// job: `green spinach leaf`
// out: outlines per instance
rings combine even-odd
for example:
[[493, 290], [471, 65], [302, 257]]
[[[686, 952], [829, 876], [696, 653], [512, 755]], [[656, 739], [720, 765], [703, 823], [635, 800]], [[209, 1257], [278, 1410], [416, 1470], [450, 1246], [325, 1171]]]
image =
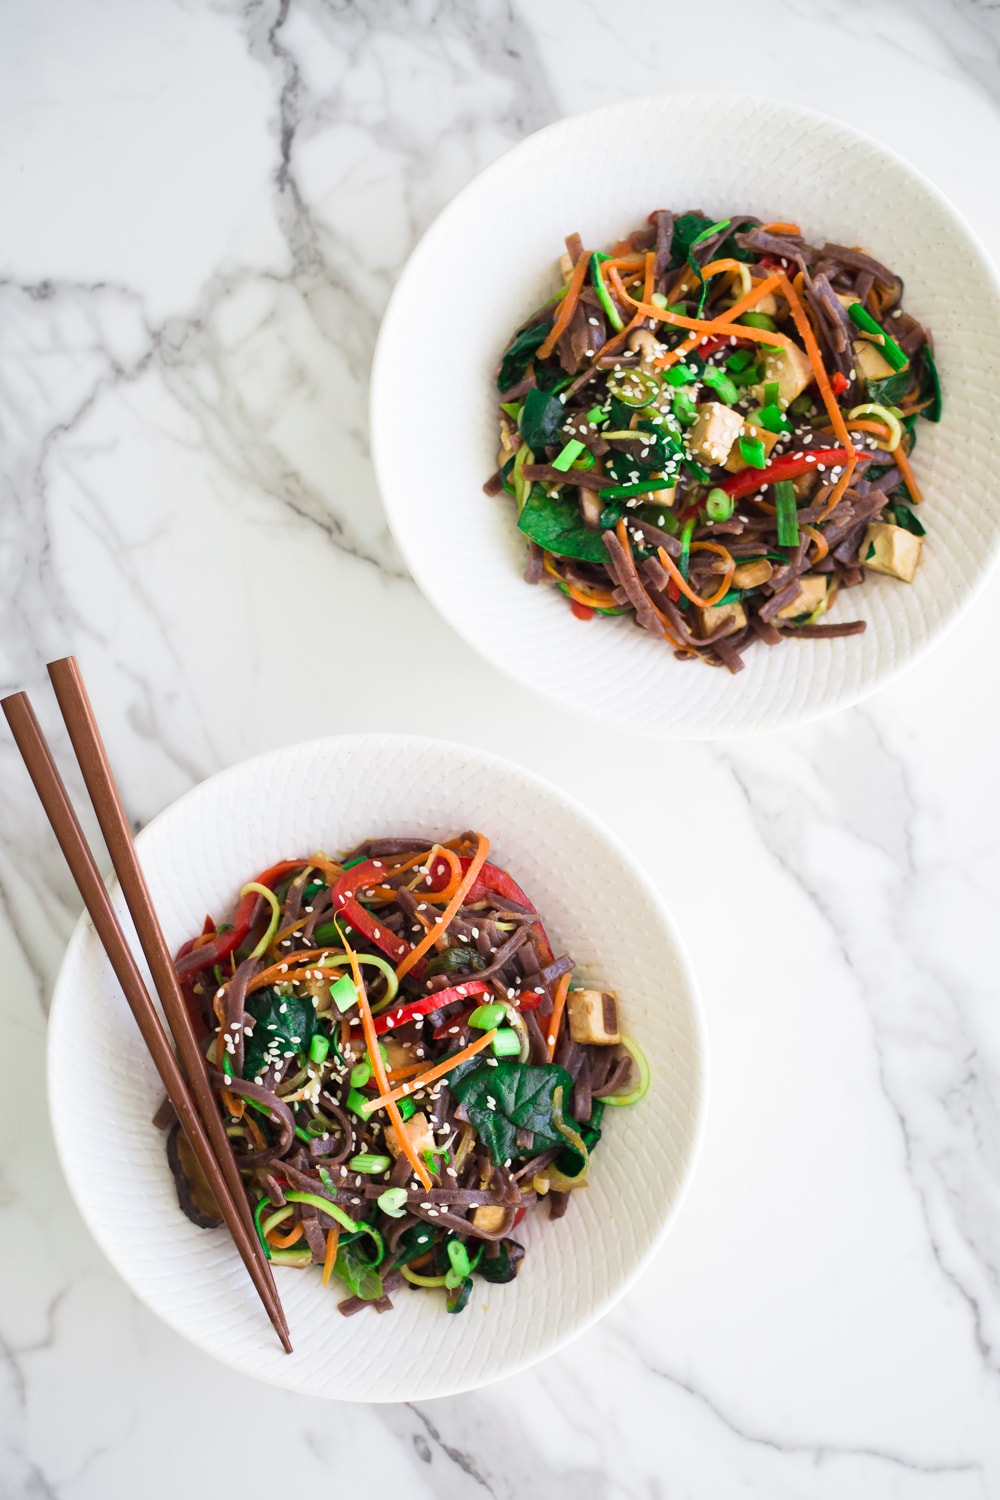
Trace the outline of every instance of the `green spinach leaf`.
[[561, 1084], [564, 1100], [568, 1101], [572, 1090], [572, 1079], [564, 1069], [555, 1065], [536, 1066], [503, 1060], [495, 1067], [480, 1067], [451, 1086], [452, 1093], [463, 1103], [470, 1120], [495, 1160], [499, 1162], [525, 1154], [516, 1142], [517, 1130], [528, 1130], [534, 1137], [531, 1149], [535, 1153], [560, 1144], [565, 1140], [553, 1123], [553, 1092]]
[[607, 552], [600, 533], [589, 530], [583, 523], [577, 500], [559, 497], [549, 498], [542, 487], [535, 485], [518, 518], [518, 528], [540, 546], [558, 556], [599, 563], [607, 563]]
[[900, 501], [895, 501], [886, 507], [887, 512], [896, 525], [918, 536], [926, 536], [926, 529], [909, 507]]
[[498, 389], [502, 392], [522, 379], [526, 372], [535, 352], [548, 335], [550, 323], [544, 322], [522, 330], [514, 339], [505, 352], [500, 367], [497, 378]]
[[483, 1255], [477, 1267], [477, 1273], [489, 1282], [500, 1284], [507, 1283], [515, 1279], [520, 1263], [524, 1259], [525, 1250], [517, 1241], [503, 1240], [498, 1243], [498, 1252], [494, 1255]]
[[480, 970], [486, 967], [486, 960], [475, 948], [459, 944], [446, 949], [436, 955], [425, 965], [424, 974], [427, 978], [439, 974], [450, 974], [463, 970]]
[[942, 395], [940, 381], [934, 357], [929, 347], [925, 345], [922, 351], [922, 359], [919, 394], [921, 401], [930, 400], [931, 404], [920, 414], [934, 423], [940, 421], [942, 413]]
[[245, 1040], [243, 1074], [253, 1080], [265, 1067], [265, 1054], [269, 1049], [282, 1057], [308, 1051], [309, 1045], [316, 1030], [316, 1012], [309, 995], [283, 994], [273, 987], [267, 987], [249, 995], [245, 1009], [255, 1020], [254, 1030]]
[[532, 452], [539, 453], [545, 448], [561, 442], [561, 432], [566, 419], [566, 411], [558, 396], [549, 392], [535, 389], [527, 392], [519, 421], [522, 438]]
[[359, 1252], [356, 1241], [339, 1244], [334, 1266], [335, 1272], [353, 1294], [367, 1301], [377, 1300], [383, 1293], [382, 1277], [363, 1258]]
[[908, 369], [904, 371], [878, 380], [870, 380], [865, 382], [867, 389], [869, 401], [888, 406], [896, 405], [904, 396], [910, 384], [911, 373]]

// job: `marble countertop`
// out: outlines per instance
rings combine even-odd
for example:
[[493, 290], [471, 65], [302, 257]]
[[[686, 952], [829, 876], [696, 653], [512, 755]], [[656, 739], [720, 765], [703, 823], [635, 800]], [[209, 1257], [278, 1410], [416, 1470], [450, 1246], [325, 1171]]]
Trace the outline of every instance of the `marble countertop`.
[[[44, 1009], [78, 905], [7, 739], [0, 735], [0, 944], [7, 1057], [0, 1132], [0, 1491], [5, 1497], [172, 1500], [178, 1492], [264, 1494], [286, 1480], [382, 1489], [419, 1497], [873, 1500], [1000, 1496], [1000, 1023], [995, 994], [1000, 815], [995, 808], [994, 586], [932, 657], [867, 705], [803, 730], [722, 745], [660, 743], [591, 728], [581, 754], [577, 724], [474, 659], [412, 585], [387, 533], [365, 445], [365, 383], [380, 311], [416, 235], [471, 174], [522, 135], [559, 116], [627, 94], [698, 85], [765, 92], [821, 108], [877, 135], [937, 181], [1000, 254], [1000, 201], [991, 184], [1000, 150], [1000, 20], [987, 0], [632, 1], [623, 9], [581, 0], [216, 1], [7, 0], [0, 23], [0, 569], [0, 686], [42, 687], [44, 660], [75, 650], [86, 670], [130, 808], [140, 824], [202, 777], [268, 746], [340, 730], [406, 727], [490, 747], [563, 784], [628, 841], [677, 914], [703, 986], [712, 1046], [713, 1102], [702, 1162], [682, 1217], [651, 1270], [604, 1322], [534, 1371], [481, 1393], [414, 1407], [346, 1408], [243, 1380], [190, 1348], [137, 1304], [92, 1243], [62, 1183], [44, 1111]], [[307, 630], [320, 600], [332, 629], [364, 608], [380, 681], [342, 653], [334, 692], [320, 671], [288, 693], [289, 635]], [[653, 780], [676, 794], [651, 813], [643, 793]]]

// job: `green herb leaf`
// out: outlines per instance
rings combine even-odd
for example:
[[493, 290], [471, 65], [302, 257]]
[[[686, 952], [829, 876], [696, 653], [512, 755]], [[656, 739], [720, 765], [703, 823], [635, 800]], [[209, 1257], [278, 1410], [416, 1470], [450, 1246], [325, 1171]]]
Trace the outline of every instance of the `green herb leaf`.
[[515, 1141], [519, 1129], [533, 1134], [532, 1152], [537, 1152], [560, 1144], [565, 1140], [553, 1123], [553, 1091], [561, 1085], [567, 1099], [572, 1089], [572, 1079], [564, 1069], [555, 1065], [534, 1066], [501, 1060], [496, 1067], [480, 1067], [451, 1086], [451, 1091], [462, 1103], [481, 1140], [498, 1163], [525, 1154]]
[[434, 955], [425, 965], [424, 974], [427, 978], [439, 974], [453, 974], [460, 971], [480, 970], [486, 967], [486, 961], [475, 948], [459, 944]]
[[523, 330], [517, 335], [505, 351], [497, 378], [498, 389], [502, 392], [515, 384], [524, 377], [537, 349], [544, 341], [548, 334], [551, 325], [547, 321]]
[[540, 546], [558, 556], [599, 563], [607, 563], [607, 551], [600, 534], [589, 529], [583, 524], [577, 500], [559, 497], [549, 498], [540, 486], [535, 485], [521, 512], [518, 522], [519, 529]]
[[536, 389], [528, 392], [523, 405], [519, 421], [521, 435], [529, 449], [536, 453], [549, 446], [562, 443], [561, 431], [566, 419], [566, 410], [556, 395]]
[[925, 345], [921, 353], [920, 401], [931, 399], [931, 405], [925, 408], [921, 415], [935, 423], [940, 421], [942, 413], [942, 397], [940, 381], [935, 361], [929, 346]]
[[888, 406], [893, 406], [903, 399], [909, 387], [911, 377], [909, 370], [877, 380], [865, 381], [869, 401]]
[[896, 501], [886, 507], [887, 512], [896, 525], [918, 536], [926, 536], [926, 529], [909, 507], [900, 501]]
[[256, 1019], [254, 1030], [245, 1040], [243, 1074], [251, 1080], [262, 1072], [265, 1065], [265, 1053], [269, 1050], [281, 1057], [307, 1052], [317, 1028], [316, 1013], [311, 997], [291, 993], [283, 995], [271, 986], [252, 993], [246, 1001], [245, 1010]]
[[383, 1293], [382, 1277], [364, 1259], [359, 1250], [357, 1241], [345, 1242], [341, 1239], [333, 1268], [336, 1274], [354, 1295], [368, 1301], [377, 1300]]
[[515, 1241], [503, 1240], [498, 1243], [498, 1253], [491, 1255], [483, 1254], [476, 1269], [479, 1275], [488, 1282], [496, 1284], [505, 1284], [515, 1279], [520, 1264], [524, 1257], [524, 1248]]

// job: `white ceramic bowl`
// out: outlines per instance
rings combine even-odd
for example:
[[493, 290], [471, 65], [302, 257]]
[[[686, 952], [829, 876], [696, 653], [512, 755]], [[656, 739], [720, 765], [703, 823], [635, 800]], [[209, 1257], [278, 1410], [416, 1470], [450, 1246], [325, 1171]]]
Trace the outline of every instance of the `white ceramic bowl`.
[[[888, 149], [832, 119], [772, 100], [728, 95], [676, 94], [630, 100], [556, 123], [523, 141], [486, 169], [445, 209], [418, 245], [399, 280], [382, 325], [373, 372], [371, 416], [373, 457], [392, 529], [417, 582], [456, 630], [489, 661], [554, 701], [614, 724], [663, 735], [711, 738], [791, 725], [861, 700], [920, 657], [970, 603], [994, 564], [1000, 539], [1000, 476], [992, 456], [1000, 349], [1000, 293], [996, 271], [972, 233], [937, 189]], [[859, 637], [751, 648], [740, 675], [674, 659], [669, 649], [624, 618], [578, 622], [557, 590], [523, 583], [525, 551], [508, 496], [485, 499], [480, 486], [494, 470], [497, 444], [494, 368], [513, 330], [559, 284], [556, 264], [566, 233], [577, 230], [589, 246], [604, 247], [639, 226], [656, 207], [702, 210], [715, 219], [746, 213], [801, 223], [807, 238], [863, 245], [906, 279], [906, 307], [933, 330], [944, 390], [944, 419], [937, 427], [921, 422], [916, 460], [929, 536], [914, 585], [876, 576], [839, 599], [832, 619], [865, 618], [869, 628]]]
[[315, 1395], [362, 1401], [420, 1400], [477, 1387], [530, 1365], [588, 1326], [622, 1294], [665, 1235], [690, 1177], [700, 1136], [705, 1098], [704, 1035], [694, 982], [671, 919], [620, 845], [582, 808], [538, 778], [508, 763], [462, 746], [401, 735], [358, 735], [289, 747], [237, 766], [199, 785], [154, 820], [140, 836], [140, 853], [168, 940], [175, 947], [200, 928], [206, 909], [221, 918], [245, 880], [280, 857], [349, 847], [367, 836], [453, 834], [473, 826], [489, 833], [494, 860], [510, 869], [537, 902], [558, 951], [571, 951], [585, 976], [620, 993], [626, 1025], [650, 1058], [653, 1081], [648, 1097], [637, 1107], [610, 1111], [587, 1190], [579, 1190], [563, 1220], [530, 1214], [522, 1227], [527, 1254], [518, 1280], [504, 1287], [480, 1282], [465, 1313], [450, 1317], [437, 1298], [403, 1291], [390, 1315], [340, 1316], [337, 1289], [322, 1287], [318, 1272], [277, 1267], [276, 1276], [295, 1344], [293, 1356], [282, 1354], [226, 1233], [200, 1231], [181, 1214], [165, 1159], [163, 1135], [150, 1124], [162, 1088], [88, 921], [81, 921], [70, 943], [54, 994], [47, 1066], [56, 1143], [70, 1189], [95, 1238], [122, 1276], [155, 1313], [203, 1349], [249, 1374]]

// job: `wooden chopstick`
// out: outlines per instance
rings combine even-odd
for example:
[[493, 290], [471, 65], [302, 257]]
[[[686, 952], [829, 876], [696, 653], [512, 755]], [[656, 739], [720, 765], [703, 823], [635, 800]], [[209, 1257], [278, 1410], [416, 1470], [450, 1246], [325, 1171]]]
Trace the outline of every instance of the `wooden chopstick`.
[[269, 1284], [280, 1318], [279, 1334], [289, 1336], [271, 1270], [256, 1230], [243, 1182], [208, 1077], [206, 1065], [132, 838], [131, 829], [77, 660], [71, 656], [48, 663], [48, 671], [66, 727], [147, 962], [179, 1055], [180, 1065], [234, 1202], [246, 1229], [260, 1269]]
[[287, 1326], [269, 1268], [262, 1264], [263, 1254], [258, 1237], [248, 1226], [237, 1204], [246, 1200], [242, 1185], [237, 1196], [230, 1189], [162, 1025], [126, 939], [67, 792], [26, 693], [14, 693], [0, 702], [15, 740], [98, 935], [127, 1000], [174, 1109], [254, 1285], [286, 1352], [292, 1349]]

